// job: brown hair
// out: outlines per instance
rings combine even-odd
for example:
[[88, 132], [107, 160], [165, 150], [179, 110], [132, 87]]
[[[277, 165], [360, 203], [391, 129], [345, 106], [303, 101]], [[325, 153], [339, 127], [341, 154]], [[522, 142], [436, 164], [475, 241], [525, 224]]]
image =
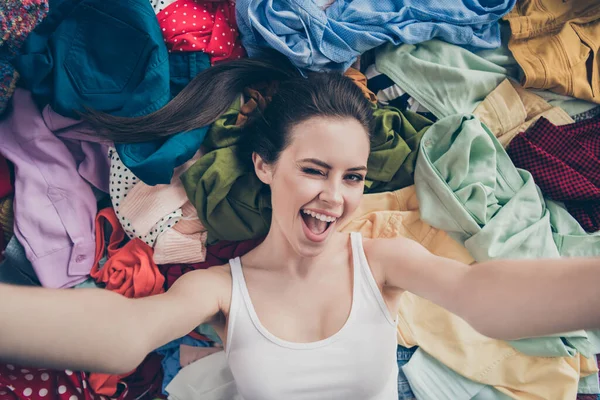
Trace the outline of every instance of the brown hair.
[[118, 143], [129, 143], [149, 141], [202, 127], [211, 124], [226, 111], [247, 86], [260, 82], [279, 81], [278, 89], [268, 106], [262, 112], [257, 109], [243, 127], [238, 148], [243, 161], [248, 160], [254, 151], [267, 162], [274, 162], [289, 143], [289, 132], [294, 125], [313, 117], [321, 116], [339, 118], [353, 118], [363, 125], [368, 134], [372, 119], [372, 108], [360, 89], [348, 78], [338, 73], [310, 73], [305, 78], [284, 57], [274, 55], [266, 59], [242, 59], [215, 65], [201, 72], [171, 101], [158, 111], [145, 116], [131, 118], [114, 116], [90, 110], [82, 116], [95, 128], [99, 135]]

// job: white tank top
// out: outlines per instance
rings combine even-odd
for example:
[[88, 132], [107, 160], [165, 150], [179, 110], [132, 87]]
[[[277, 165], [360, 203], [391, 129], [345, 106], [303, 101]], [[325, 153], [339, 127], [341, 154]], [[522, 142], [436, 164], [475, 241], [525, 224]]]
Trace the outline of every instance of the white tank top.
[[344, 326], [335, 334], [325, 339], [308, 343], [288, 342], [273, 335], [261, 324], [252, 304], [243, 274], [240, 258], [230, 260], [233, 285], [226, 348], [226, 356], [240, 395], [245, 400], [355, 400], [398, 400], [397, 382], [398, 378], [396, 324], [389, 311], [365, 257], [360, 233], [351, 233], [353, 261], [353, 298], [350, 314]]

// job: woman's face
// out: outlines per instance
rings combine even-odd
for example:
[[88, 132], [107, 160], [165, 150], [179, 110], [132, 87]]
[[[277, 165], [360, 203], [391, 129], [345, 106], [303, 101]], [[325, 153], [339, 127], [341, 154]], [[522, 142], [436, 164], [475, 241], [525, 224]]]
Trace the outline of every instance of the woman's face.
[[296, 125], [291, 131], [291, 143], [281, 154], [279, 160], [273, 165], [264, 164], [258, 156], [254, 155], [255, 167], [258, 176], [265, 183], [269, 184], [271, 189], [273, 213], [271, 230], [286, 237], [293, 249], [301, 256], [311, 257], [319, 254], [342, 221], [350, 216], [358, 206], [362, 196], [367, 163], [370, 150], [367, 132], [356, 119], [344, 118], [315, 117]]

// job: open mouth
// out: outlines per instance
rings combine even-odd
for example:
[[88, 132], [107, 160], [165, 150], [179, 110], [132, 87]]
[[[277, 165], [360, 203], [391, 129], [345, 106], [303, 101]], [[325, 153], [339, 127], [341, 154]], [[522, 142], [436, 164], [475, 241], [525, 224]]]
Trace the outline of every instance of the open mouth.
[[308, 210], [301, 210], [300, 215], [302, 219], [304, 231], [308, 239], [317, 242], [324, 240], [327, 236], [327, 233], [337, 220], [337, 218], [321, 214]]

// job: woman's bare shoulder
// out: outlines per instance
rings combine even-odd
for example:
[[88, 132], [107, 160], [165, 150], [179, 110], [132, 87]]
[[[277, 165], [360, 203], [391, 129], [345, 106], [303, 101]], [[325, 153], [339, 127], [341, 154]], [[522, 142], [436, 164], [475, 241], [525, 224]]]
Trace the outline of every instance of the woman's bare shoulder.
[[168, 292], [178, 292], [186, 296], [192, 296], [199, 301], [217, 301], [221, 311], [228, 311], [231, 296], [232, 282], [229, 264], [225, 264], [204, 269], [201, 269], [189, 272], [185, 274], [175, 281]]

